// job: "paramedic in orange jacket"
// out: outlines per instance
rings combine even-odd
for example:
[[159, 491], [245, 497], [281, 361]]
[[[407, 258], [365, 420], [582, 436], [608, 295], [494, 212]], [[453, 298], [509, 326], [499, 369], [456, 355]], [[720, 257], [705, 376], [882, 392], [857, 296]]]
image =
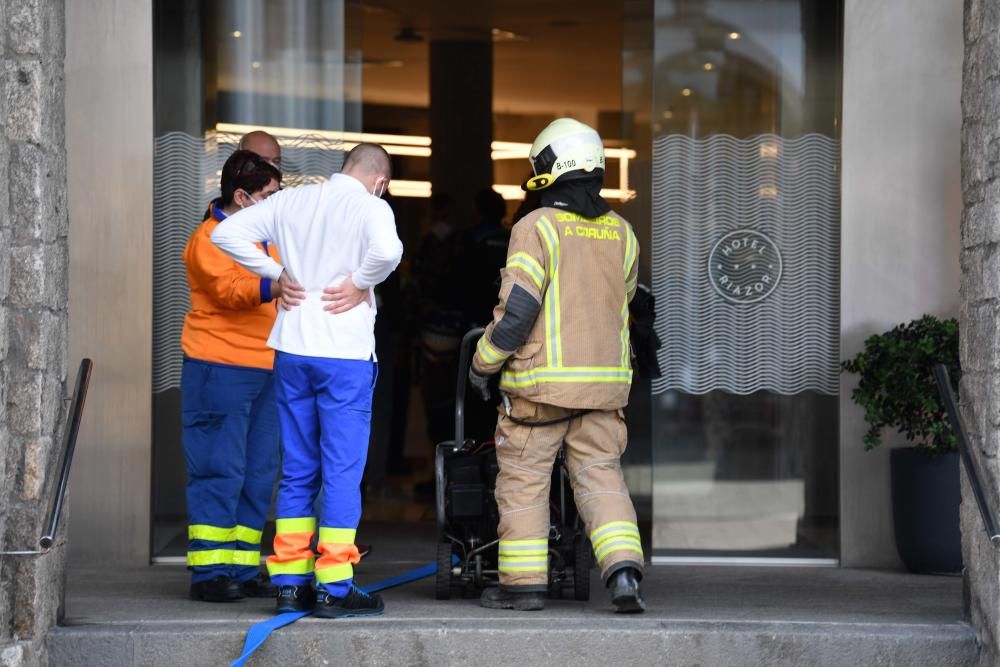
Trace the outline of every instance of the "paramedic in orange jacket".
[[[279, 456], [278, 426], [272, 371], [274, 352], [265, 344], [276, 317], [276, 298], [281, 295], [278, 283], [263, 279], [239, 266], [211, 242], [210, 234], [232, 214], [265, 199], [280, 188], [281, 175], [275, 167], [252, 151], [237, 149], [224, 165], [221, 178], [221, 196], [210, 205], [208, 217], [192, 234], [183, 254], [190, 291], [191, 307], [185, 318], [182, 340], [184, 355], [182, 385], [183, 441], [187, 468], [188, 544], [187, 564], [192, 571], [190, 598], [216, 602], [237, 601], [245, 596], [273, 597], [277, 591], [260, 571], [260, 542], [276, 476]], [[277, 258], [274, 245], [262, 245], [264, 251]]]

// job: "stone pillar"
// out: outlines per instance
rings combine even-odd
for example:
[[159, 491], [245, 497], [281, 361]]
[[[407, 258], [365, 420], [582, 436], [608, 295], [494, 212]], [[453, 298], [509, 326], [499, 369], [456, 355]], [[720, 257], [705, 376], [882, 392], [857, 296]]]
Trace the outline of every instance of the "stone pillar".
[[[962, 218], [960, 339], [963, 374], [960, 395], [970, 439], [970, 447], [983, 477], [985, 495], [995, 511], [1000, 512], [1000, 351], [1000, 167], [1000, 87], [995, 76], [1000, 66], [1000, 5], [991, 0], [965, 0], [965, 53], [962, 90], [963, 127], [962, 132], [962, 178], [963, 212]], [[999, 664], [1000, 651], [1000, 546], [989, 543], [966, 477], [963, 470], [962, 536], [965, 567], [967, 614], [982, 639], [984, 664]]]
[[[44, 526], [48, 497], [57, 471], [66, 392], [67, 306], [68, 277], [64, 85], [64, 4], [62, 0], [3, 0], [0, 4], [0, 41], [2, 52], [0, 120], [0, 244], [4, 254], [0, 266], [0, 548], [7, 550], [35, 549]], [[45, 664], [44, 636], [56, 620], [61, 601], [66, 547], [64, 529], [52, 550], [43, 556], [0, 556], [0, 662], [3, 666]]]
[[492, 42], [486, 34], [482, 39], [464, 38], [460, 40], [436, 39], [430, 43], [430, 125], [432, 144], [430, 170], [433, 193], [449, 193], [456, 201], [452, 219], [459, 227], [474, 221], [472, 200], [476, 192], [491, 185], [493, 181], [491, 145], [493, 139], [492, 106]]

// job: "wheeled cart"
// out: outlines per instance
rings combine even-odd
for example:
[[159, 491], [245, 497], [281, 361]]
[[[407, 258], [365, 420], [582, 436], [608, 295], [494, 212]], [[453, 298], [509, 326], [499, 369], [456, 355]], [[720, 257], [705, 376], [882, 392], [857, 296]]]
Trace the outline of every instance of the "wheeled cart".
[[[474, 596], [484, 588], [498, 584], [498, 545], [497, 528], [499, 516], [494, 494], [498, 467], [492, 434], [477, 434], [479, 438], [467, 438], [465, 432], [467, 375], [473, 347], [485, 330], [477, 327], [466, 333], [462, 340], [456, 386], [454, 439], [437, 444], [435, 459], [436, 510], [439, 535], [435, 592], [437, 599], [450, 599], [453, 595]], [[590, 594], [590, 572], [593, 562], [592, 551], [573, 501], [566, 468], [564, 450], [560, 450], [553, 468], [550, 502], [549, 561], [549, 597], [587, 601]]]

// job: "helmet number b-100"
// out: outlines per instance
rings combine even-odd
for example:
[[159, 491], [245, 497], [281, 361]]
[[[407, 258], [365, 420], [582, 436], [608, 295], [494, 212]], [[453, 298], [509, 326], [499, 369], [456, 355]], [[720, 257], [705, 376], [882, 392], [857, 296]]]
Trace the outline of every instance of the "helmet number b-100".
[[562, 162], [557, 162], [555, 165], [555, 170], [560, 171], [571, 169], [576, 167], [576, 160], [566, 160]]

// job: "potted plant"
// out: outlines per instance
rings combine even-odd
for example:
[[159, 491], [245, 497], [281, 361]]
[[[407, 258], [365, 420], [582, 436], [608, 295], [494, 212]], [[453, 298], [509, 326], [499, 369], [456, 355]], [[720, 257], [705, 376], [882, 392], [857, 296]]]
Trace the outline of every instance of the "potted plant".
[[933, 369], [936, 364], [945, 363], [956, 388], [960, 376], [958, 324], [955, 319], [942, 320], [927, 314], [918, 319], [867, 339], [861, 352], [855, 358], [842, 362], [842, 369], [859, 375], [859, 383], [852, 393], [852, 399], [863, 408], [868, 428], [863, 440], [867, 450], [880, 446], [884, 428], [892, 428], [903, 434], [914, 446], [893, 449], [890, 454], [892, 500], [895, 536], [900, 557], [911, 571], [923, 573], [958, 573], [962, 567], [959, 507], [961, 498], [957, 442], [935, 384]]

